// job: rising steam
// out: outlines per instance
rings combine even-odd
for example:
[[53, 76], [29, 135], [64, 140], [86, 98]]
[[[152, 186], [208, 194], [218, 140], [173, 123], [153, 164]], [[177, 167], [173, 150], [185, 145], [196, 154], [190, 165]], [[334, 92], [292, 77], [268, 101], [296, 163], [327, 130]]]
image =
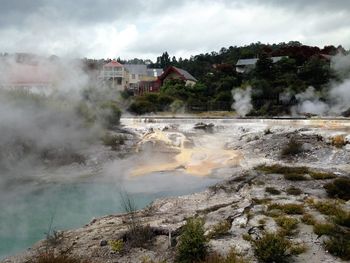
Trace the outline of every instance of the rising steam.
[[236, 89], [232, 90], [232, 94], [234, 101], [234, 102], [231, 107], [233, 109], [237, 112], [239, 116], [245, 116], [253, 109], [253, 105], [251, 103], [251, 94], [252, 88], [250, 87], [245, 88], [247, 89]]

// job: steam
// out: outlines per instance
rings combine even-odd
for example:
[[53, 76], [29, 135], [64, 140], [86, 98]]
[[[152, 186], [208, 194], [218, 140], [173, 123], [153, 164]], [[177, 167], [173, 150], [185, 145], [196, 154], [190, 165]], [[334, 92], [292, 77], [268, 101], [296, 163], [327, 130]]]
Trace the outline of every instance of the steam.
[[296, 109], [292, 107], [292, 113], [296, 114], [295, 111], [298, 113], [308, 113], [322, 116], [328, 113], [329, 111], [329, 106], [324, 102], [320, 100], [319, 96], [316, 92], [314, 88], [314, 87], [309, 86], [304, 92], [295, 95], [296, 98], [299, 102]]
[[251, 103], [251, 93], [252, 89], [250, 86], [245, 89], [236, 89], [232, 90], [232, 94], [234, 101], [234, 102], [231, 107], [233, 109], [240, 115], [238, 116], [246, 116], [253, 108], [252, 104]]

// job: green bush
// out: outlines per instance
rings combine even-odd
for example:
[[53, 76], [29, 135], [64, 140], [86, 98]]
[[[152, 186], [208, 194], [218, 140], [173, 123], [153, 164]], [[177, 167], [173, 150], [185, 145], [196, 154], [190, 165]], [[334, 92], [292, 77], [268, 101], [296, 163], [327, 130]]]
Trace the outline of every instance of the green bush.
[[350, 200], [350, 179], [346, 177], [341, 177], [334, 180], [333, 181], [333, 182], [326, 184], [324, 187], [326, 190], [329, 196], [333, 198], [339, 198], [347, 201]]
[[110, 246], [112, 250], [113, 251], [119, 253], [121, 253], [122, 252], [124, 248], [124, 244], [122, 240], [110, 240], [108, 243]]
[[268, 206], [268, 210], [278, 209], [287, 214], [303, 214], [304, 212], [304, 210], [303, 205], [299, 204], [281, 204], [273, 203], [275, 204], [271, 204]]
[[340, 258], [344, 260], [350, 260], [350, 234], [348, 233], [340, 233], [333, 236], [332, 236], [327, 240], [324, 243], [325, 249], [331, 254]]
[[183, 263], [190, 263], [199, 261], [204, 260], [207, 254], [207, 249], [206, 238], [204, 235], [204, 223], [202, 219], [196, 218], [192, 218], [187, 220], [186, 224], [183, 228], [182, 233], [179, 239], [179, 243], [177, 249], [176, 262]]
[[275, 233], [266, 233], [262, 238], [252, 241], [255, 255], [259, 261], [268, 263], [275, 262], [284, 263], [282, 262], [287, 262], [289, 258], [288, 251], [291, 245], [289, 241], [282, 235]]
[[105, 127], [110, 128], [120, 123], [121, 112], [116, 101], [109, 101], [102, 103], [99, 108], [99, 117], [102, 123]]
[[135, 114], [140, 115], [147, 113], [156, 112], [157, 110], [154, 104], [148, 101], [144, 100], [136, 100], [129, 106], [128, 111]]

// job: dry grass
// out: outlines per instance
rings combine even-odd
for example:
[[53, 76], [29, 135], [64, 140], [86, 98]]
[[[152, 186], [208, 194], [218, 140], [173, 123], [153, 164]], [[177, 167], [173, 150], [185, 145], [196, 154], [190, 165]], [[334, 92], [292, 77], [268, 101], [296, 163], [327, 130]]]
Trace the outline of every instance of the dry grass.
[[313, 215], [307, 213], [303, 215], [301, 219], [301, 221], [305, 224], [310, 225], [314, 225], [316, 224], [316, 220]]
[[292, 204], [294, 203], [288, 204], [281, 204], [275, 203], [268, 206], [268, 210], [273, 210], [275, 209], [280, 210], [285, 213], [288, 214], [292, 215], [293, 214], [303, 214], [304, 212], [304, 208], [302, 204]]
[[287, 194], [296, 196], [301, 194], [303, 193], [302, 190], [301, 190], [298, 188], [291, 186], [293, 187], [289, 187], [286, 191]]
[[345, 136], [343, 135], [337, 135], [331, 138], [331, 144], [336, 147], [339, 148], [341, 148], [346, 145], [346, 143]]
[[273, 187], [266, 187], [265, 190], [266, 192], [272, 195], [280, 195], [281, 193], [280, 191]]
[[282, 216], [275, 219], [277, 225], [281, 227], [281, 234], [286, 235], [292, 235], [296, 233], [295, 231], [299, 222], [298, 219], [293, 218], [284, 216]]
[[325, 235], [329, 235], [333, 234], [336, 229], [336, 226], [334, 224], [326, 223], [316, 223], [313, 228], [314, 233], [319, 236]]
[[221, 255], [217, 253], [213, 253], [207, 256], [207, 258], [199, 263], [247, 263], [249, 262], [242, 257], [237, 254], [236, 251], [232, 249], [228, 255], [224, 256]]
[[31, 259], [30, 259], [26, 262], [33, 263], [89, 263], [89, 261], [81, 259], [81, 258], [65, 255], [66, 254], [55, 255], [53, 251], [48, 251], [50, 252], [41, 253], [35, 256], [35, 258]]
[[229, 221], [225, 220], [221, 222], [220, 222], [214, 226], [207, 236], [209, 240], [210, 239], [217, 238], [227, 235], [231, 227], [231, 223]]

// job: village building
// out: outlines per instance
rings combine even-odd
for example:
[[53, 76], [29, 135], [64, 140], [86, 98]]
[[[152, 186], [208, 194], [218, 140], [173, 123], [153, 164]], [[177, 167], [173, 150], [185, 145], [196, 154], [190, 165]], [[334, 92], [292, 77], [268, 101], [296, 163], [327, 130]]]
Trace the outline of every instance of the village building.
[[[254, 69], [256, 64], [258, 60], [258, 58], [252, 58], [248, 59], [239, 59], [236, 64], [236, 72], [239, 73], [248, 73]], [[289, 58], [286, 56], [281, 56], [277, 57], [270, 57], [274, 64], [275, 63], [283, 59], [284, 58]]]
[[184, 81], [186, 85], [194, 85], [197, 81], [197, 79], [193, 77], [190, 73], [185, 70], [173, 66], [169, 66], [159, 78], [162, 86], [167, 80], [177, 79], [182, 80]]
[[129, 73], [125, 67], [117, 61], [114, 60], [104, 65], [103, 64], [103, 68], [101, 72], [101, 77], [103, 81], [103, 85], [110, 88], [115, 89], [122, 91], [128, 88], [129, 82]]

